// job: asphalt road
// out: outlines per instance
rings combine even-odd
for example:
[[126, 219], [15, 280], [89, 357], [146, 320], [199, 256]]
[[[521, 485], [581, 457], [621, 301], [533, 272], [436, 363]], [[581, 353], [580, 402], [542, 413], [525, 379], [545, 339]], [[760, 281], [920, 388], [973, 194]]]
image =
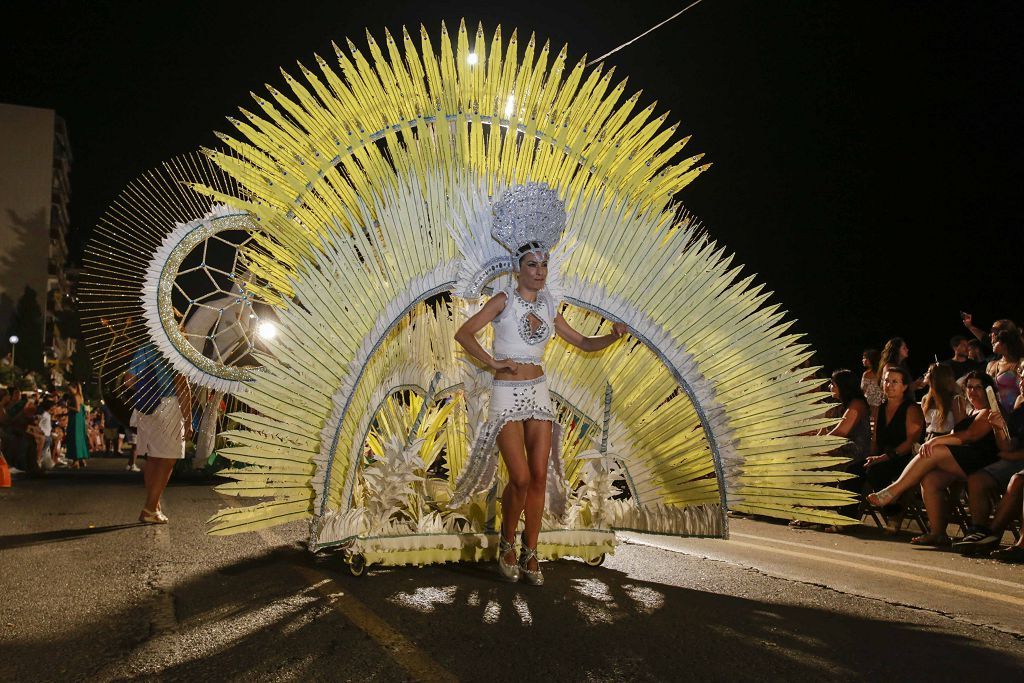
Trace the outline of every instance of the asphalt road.
[[43, 479], [17, 479], [13, 488], [0, 491], [0, 681], [82, 680], [382, 680], [857, 680], [865, 678], [923, 680], [1019, 680], [1024, 661], [1024, 568], [908, 547], [905, 539], [867, 529], [851, 536], [835, 536], [749, 520], [734, 520], [729, 542], [629, 535], [601, 568], [569, 560], [545, 563], [545, 587], [501, 584], [490, 566], [471, 564], [373, 570], [362, 578], [351, 577], [335, 555], [317, 559], [304, 549], [305, 528], [300, 524], [234, 537], [214, 538], [203, 535], [204, 521], [227, 501], [204, 482], [174, 482], [166, 495], [167, 527], [135, 524], [142, 499], [141, 477], [122, 471], [123, 461], [98, 460], [85, 472], [61, 472]]

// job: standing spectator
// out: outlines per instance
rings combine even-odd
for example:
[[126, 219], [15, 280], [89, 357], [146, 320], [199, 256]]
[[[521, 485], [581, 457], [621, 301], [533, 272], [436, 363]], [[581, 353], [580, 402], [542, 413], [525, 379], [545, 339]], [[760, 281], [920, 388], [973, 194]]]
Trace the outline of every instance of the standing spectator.
[[913, 456], [913, 448], [920, 440], [924, 430], [924, 417], [920, 408], [910, 396], [909, 385], [911, 381], [910, 373], [904, 368], [897, 365], [884, 368], [882, 385], [885, 392], [885, 402], [879, 411], [873, 435], [872, 450], [875, 455], [869, 456], [864, 463], [864, 474], [874, 490], [878, 490], [895, 480]]
[[37, 452], [37, 469], [42, 470], [53, 469], [57, 464], [52, 451], [52, 435], [53, 427], [52, 416], [50, 412], [54, 404], [52, 399], [48, 398], [42, 401], [37, 411], [36, 422], [31, 428], [33, 434], [36, 438]]
[[954, 356], [949, 360], [944, 362], [944, 365], [948, 365], [951, 369], [953, 374], [954, 380], [958, 380], [969, 372], [973, 370], [981, 369], [982, 365], [969, 357], [969, 342], [967, 338], [961, 335], [956, 335], [950, 339], [950, 346]]
[[166, 524], [169, 518], [162, 512], [161, 499], [176, 462], [185, 457], [185, 440], [191, 436], [191, 398], [187, 382], [175, 373], [153, 344], [145, 344], [138, 349], [132, 357], [129, 369], [125, 376], [125, 384], [134, 391], [135, 403], [138, 411], [137, 428], [138, 452], [147, 456], [143, 475], [146, 488], [146, 500], [138, 521], [154, 524]]
[[956, 424], [966, 417], [968, 411], [966, 400], [954, 378], [954, 372], [948, 364], [931, 364], [925, 378], [929, 388], [922, 402], [922, 408], [926, 421], [926, 439], [950, 433]]
[[[875, 506], [884, 506], [896, 500], [906, 491], [922, 482], [930, 472], [937, 471], [946, 475], [947, 485], [953, 481], [965, 481], [969, 475], [997, 460], [999, 451], [999, 445], [990, 418], [985, 388], [992, 385], [992, 379], [978, 370], [968, 374], [965, 384], [973, 411], [966, 418], [955, 426], [953, 433], [929, 440], [905, 467], [895, 482], [867, 497], [868, 502]], [[941, 504], [930, 506], [926, 504], [931, 529], [929, 533], [914, 538], [911, 542], [916, 545], [948, 545], [950, 540], [946, 533], [944, 508]]]
[[19, 402], [21, 407], [10, 420], [10, 429], [13, 437], [12, 444], [13, 451], [11, 455], [19, 470], [36, 473], [36, 455], [37, 451], [34, 430], [38, 406], [35, 393], [23, 392], [23, 399]]
[[[884, 368], [896, 366], [904, 369], [909, 376], [913, 377], [908, 364], [908, 360], [910, 353], [909, 348], [904, 339], [900, 337], [893, 337], [887, 341], [883, 347], [877, 372], [880, 376]], [[916, 382], [911, 379], [907, 387], [910, 399], [916, 401], [916, 395], [915, 390], [922, 387], [924, 382]]]
[[968, 349], [968, 358], [972, 361], [976, 363], [979, 368], [985, 366], [985, 360], [984, 351], [981, 342], [976, 339], [971, 339], [967, 341]]
[[126, 428], [124, 442], [129, 447], [128, 463], [125, 469], [132, 472], [140, 472], [141, 470], [137, 464], [137, 428], [139, 412], [133, 409], [129, 421], [129, 426]]
[[20, 474], [24, 469], [24, 463], [19, 463], [19, 453], [21, 449], [21, 441], [17, 432], [13, 427], [14, 419], [23, 411], [26, 400], [17, 386], [10, 387], [9, 399], [6, 403], [5, 410], [0, 416], [0, 422], [2, 422], [2, 450], [13, 474]]
[[[102, 413], [103, 423], [103, 448], [105, 452], [118, 456], [122, 455], [123, 443], [123, 427], [107, 403], [103, 401], [100, 409]], [[130, 463], [126, 469], [130, 470], [133, 463]]]
[[[1006, 331], [1020, 335], [1020, 330], [1012, 320], [1006, 319], [1000, 319], [993, 323], [990, 330], [987, 341], [989, 345], [989, 349], [993, 349], [996, 341], [996, 337], [1000, 331]], [[986, 339], [984, 331], [973, 324], [973, 316], [969, 313], [961, 312], [961, 317], [965, 326], [979, 341], [984, 343]], [[995, 360], [995, 356], [987, 358], [987, 361]]]
[[66, 431], [66, 451], [68, 459], [72, 461], [71, 467], [77, 469], [86, 467], [89, 456], [89, 449], [86, 431], [87, 411], [80, 383], [73, 383], [69, 385], [68, 402], [68, 421]]
[[67, 420], [66, 398], [59, 398], [50, 410], [52, 421], [51, 449], [53, 459], [57, 467], [65, 467], [69, 464], [65, 457], [65, 439]]
[[1011, 412], [1019, 392], [1020, 379], [1019, 370], [1020, 363], [1024, 355], [1024, 343], [1017, 331], [1004, 330], [998, 332], [994, 337], [993, 348], [997, 357], [989, 363], [987, 370], [989, 376], [994, 379], [1000, 406], [1006, 415]]
[[879, 407], [883, 401], [884, 395], [881, 385], [881, 379], [877, 371], [880, 360], [880, 352], [876, 349], [866, 349], [862, 355], [862, 366], [864, 370], [861, 380], [861, 390], [870, 409], [870, 415], [872, 423], [876, 420]]
[[104, 428], [103, 413], [97, 408], [92, 408], [88, 414], [88, 437], [90, 453], [104, 453], [104, 448], [103, 432]]

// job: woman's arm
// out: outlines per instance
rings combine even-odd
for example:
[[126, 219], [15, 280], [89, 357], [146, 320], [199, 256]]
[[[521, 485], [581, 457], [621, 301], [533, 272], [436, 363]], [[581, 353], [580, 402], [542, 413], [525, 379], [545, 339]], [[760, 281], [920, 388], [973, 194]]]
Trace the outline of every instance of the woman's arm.
[[554, 319], [556, 333], [570, 344], [588, 352], [602, 350], [618, 339], [629, 330], [624, 323], [617, 322], [613, 324], [611, 334], [595, 337], [585, 336], [570, 326], [560, 313]]
[[482, 362], [488, 367], [494, 370], [505, 369], [515, 373], [517, 366], [516, 362], [505, 360], [499, 361], [494, 359], [481, 345], [475, 335], [494, 319], [504, 308], [508, 296], [501, 293], [490, 298], [479, 311], [467, 320], [457, 331], [454, 336], [455, 340], [465, 349], [468, 354]]
[[962, 313], [962, 320], [965, 327], [980, 341], [985, 342], [985, 332], [973, 324], [973, 316], [970, 314]]
[[920, 450], [924, 457], [930, 455], [932, 447], [940, 445], [953, 446], [973, 443], [983, 438], [992, 431], [992, 427], [988, 420], [988, 409], [979, 412], [975, 419], [967, 429], [929, 440]]
[[960, 422], [967, 416], [968, 412], [966, 398], [962, 395], [958, 393], [953, 395], [951, 411], [954, 419], [954, 424], [958, 424]]
[[867, 458], [865, 462], [868, 467], [880, 462], [891, 460], [895, 456], [903, 456], [912, 454], [914, 444], [918, 442], [926, 424], [920, 407], [915, 404], [909, 407], [906, 417], [906, 439], [894, 448], [890, 448], [886, 452]]
[[845, 438], [848, 437], [853, 428], [861, 418], [862, 407], [855, 401], [850, 403], [849, 407], [845, 411], [839, 424], [826, 434]]
[[997, 445], [1000, 451], [1009, 451], [1013, 449], [1013, 444], [1009, 434], [1003, 414], [999, 410], [993, 411], [988, 411], [988, 422], [993, 433], [996, 439]]

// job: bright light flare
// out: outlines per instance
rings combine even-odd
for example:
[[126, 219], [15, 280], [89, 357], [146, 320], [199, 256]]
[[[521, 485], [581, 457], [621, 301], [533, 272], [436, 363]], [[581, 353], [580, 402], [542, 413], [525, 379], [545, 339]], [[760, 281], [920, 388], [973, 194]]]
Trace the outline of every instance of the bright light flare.
[[478, 57], [476, 53], [468, 53], [467, 58], [467, 63], [470, 65], [474, 65], [478, 63]]
[[257, 327], [257, 333], [261, 339], [268, 341], [272, 340], [278, 335], [278, 330], [275, 324], [269, 321], [261, 321]]
[[504, 113], [506, 118], [511, 116], [515, 110], [515, 100], [514, 95], [510, 94], [506, 102]]

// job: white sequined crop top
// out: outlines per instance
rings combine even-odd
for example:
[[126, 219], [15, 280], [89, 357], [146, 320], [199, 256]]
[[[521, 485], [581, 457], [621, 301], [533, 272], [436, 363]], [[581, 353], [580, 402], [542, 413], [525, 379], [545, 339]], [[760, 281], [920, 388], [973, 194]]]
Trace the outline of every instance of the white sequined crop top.
[[[539, 290], [536, 302], [528, 302], [520, 295], [515, 287], [512, 286], [502, 291], [507, 297], [504, 309], [496, 316], [492, 322], [494, 332], [493, 355], [496, 360], [510, 360], [521, 363], [541, 365], [547, 342], [554, 336], [555, 304], [546, 289]], [[534, 331], [529, 317], [531, 313], [542, 322]]]

